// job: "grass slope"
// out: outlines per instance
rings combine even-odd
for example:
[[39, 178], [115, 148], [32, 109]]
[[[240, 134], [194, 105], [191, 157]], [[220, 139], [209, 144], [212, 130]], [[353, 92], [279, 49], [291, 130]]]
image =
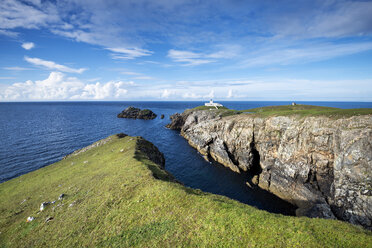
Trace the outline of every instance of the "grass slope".
[[[371, 232], [341, 221], [291, 217], [265, 212], [222, 196], [215, 195], [188, 188], [172, 181], [172, 177], [137, 150], [139, 137], [129, 137], [119, 138], [112, 135], [104, 144], [87, 149], [49, 166], [0, 184], [0, 247], [79, 247], [83, 246], [96, 247], [372, 247], [372, 237]], [[58, 202], [49, 206], [43, 212], [38, 212], [41, 202], [54, 200]], [[26, 223], [27, 216], [35, 216], [34, 222]], [[67, 194], [62, 201], [56, 200], [61, 193]], [[44, 221], [49, 217], [54, 217], [49, 223]]]
[[372, 108], [348, 109], [343, 109], [328, 107], [317, 106], [309, 105], [304, 105], [300, 104], [295, 106], [290, 105], [270, 106], [238, 111], [230, 109], [223, 107], [218, 110], [214, 109], [211, 109], [211, 107], [201, 106], [191, 109], [194, 110], [209, 110], [214, 111], [219, 114], [223, 117], [226, 116], [239, 114], [243, 113], [251, 115], [263, 117], [276, 116], [285, 116], [296, 115], [301, 117], [312, 116], [327, 116], [332, 118], [336, 118], [349, 117], [357, 115], [372, 115]]
[[339, 118], [344, 117], [348, 117], [358, 115], [368, 115], [372, 114], [372, 108], [348, 109], [343, 109], [328, 107], [317, 106], [307, 105], [285, 105], [281, 106], [274, 106], [264, 107], [246, 110], [243, 112], [248, 112], [258, 114], [262, 116], [275, 116], [279, 115], [284, 116], [292, 115], [309, 116], [325, 116]]

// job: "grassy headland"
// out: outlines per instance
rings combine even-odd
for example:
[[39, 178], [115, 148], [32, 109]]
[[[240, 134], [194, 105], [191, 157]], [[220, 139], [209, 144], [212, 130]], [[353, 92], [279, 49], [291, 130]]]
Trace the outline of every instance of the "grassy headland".
[[337, 118], [348, 117], [358, 115], [372, 115], [372, 108], [347, 109], [343, 109], [328, 107], [297, 104], [299, 105], [288, 105], [272, 106], [262, 107], [244, 110], [239, 110], [239, 111], [226, 108], [227, 107], [220, 107], [218, 110], [210, 107], [205, 106], [201, 106], [191, 109], [194, 110], [209, 110], [214, 111], [222, 116], [222, 117], [232, 115], [241, 114], [243, 113], [261, 117], [278, 116], [285, 116], [296, 115], [301, 117], [314, 116], [327, 116], [333, 118]]
[[[83, 246], [96, 247], [372, 247], [372, 236], [371, 232], [341, 221], [292, 217], [269, 213], [224, 197], [188, 188], [174, 182], [171, 176], [148, 158], [146, 152], [146, 143], [141, 142], [141, 137], [122, 137], [112, 136], [88, 149], [84, 149], [57, 163], [0, 184], [0, 247], [79, 247]], [[40, 203], [57, 201], [47, 206], [43, 211], [39, 212]], [[36, 217], [32, 222], [25, 223], [28, 216]], [[58, 195], [65, 194], [62, 200], [58, 200]], [[46, 223], [48, 217], [54, 218]]]

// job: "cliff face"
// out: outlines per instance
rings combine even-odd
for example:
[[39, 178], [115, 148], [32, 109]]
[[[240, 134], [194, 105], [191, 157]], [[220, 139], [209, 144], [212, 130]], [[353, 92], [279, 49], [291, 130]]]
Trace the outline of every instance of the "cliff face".
[[222, 118], [213, 111], [204, 111], [188, 111], [181, 115], [174, 116], [172, 121], [177, 123], [176, 128], [180, 128], [182, 136], [186, 138], [191, 146], [195, 147], [200, 153], [221, 163], [237, 173], [249, 172], [250, 176], [247, 180], [249, 185], [256, 185], [298, 206], [297, 215], [303, 215], [312, 217], [335, 218], [344, 220], [371, 228], [372, 210], [372, 115], [333, 119], [325, 116], [309, 117], [289, 116], [261, 117], [245, 114], [230, 116]]

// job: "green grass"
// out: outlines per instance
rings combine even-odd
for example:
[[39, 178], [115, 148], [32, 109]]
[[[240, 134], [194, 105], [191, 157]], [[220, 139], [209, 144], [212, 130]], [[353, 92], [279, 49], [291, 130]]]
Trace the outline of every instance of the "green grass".
[[263, 116], [286, 116], [290, 115], [309, 116], [325, 116], [338, 118], [355, 116], [356, 115], [372, 115], [372, 108], [348, 109], [343, 109], [328, 107], [317, 106], [307, 105], [284, 105], [282, 106], [274, 106], [264, 107], [246, 110], [243, 112], [249, 112], [257, 114]]
[[218, 107], [218, 109], [214, 108], [215, 107], [205, 106], [199, 106], [194, 108], [186, 110], [187, 111], [192, 111], [207, 110], [211, 111], [217, 115], [221, 116], [222, 117], [239, 114], [243, 113], [240, 111], [229, 109], [226, 107]]
[[[105, 144], [79, 153], [49, 166], [0, 184], [0, 247], [189, 247], [372, 247], [372, 237], [371, 232], [341, 221], [291, 217], [265, 212], [222, 196], [215, 195], [188, 188], [174, 182], [171, 176], [137, 150], [139, 137], [125, 137], [120, 139], [112, 135], [110, 140]], [[56, 200], [61, 193], [67, 194], [63, 201], [58, 201], [38, 214], [38, 210], [42, 202]], [[34, 222], [26, 223], [27, 216], [35, 216]], [[46, 223], [45, 219], [51, 215], [52, 221]]]
[[[211, 111], [215, 111], [216, 113], [221, 115], [222, 117], [244, 113], [253, 116], [265, 117], [274, 116], [287, 116], [296, 115], [301, 117], [312, 116], [325, 116], [333, 118], [338, 118], [349, 117], [359, 115], [372, 115], [372, 108], [347, 109], [343, 109], [328, 107], [317, 106], [307, 105], [287, 105], [273, 106], [263, 107], [238, 111], [229, 109], [225, 107], [222, 109], [217, 110], [212, 108]], [[211, 108], [209, 107], [203, 106], [200, 106], [192, 109], [193, 110], [207, 110]]]

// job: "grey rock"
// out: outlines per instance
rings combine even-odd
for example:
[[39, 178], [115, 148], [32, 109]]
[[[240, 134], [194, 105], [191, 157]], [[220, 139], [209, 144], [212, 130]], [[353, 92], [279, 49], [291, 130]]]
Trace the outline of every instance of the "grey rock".
[[47, 217], [45, 221], [46, 223], [49, 222], [55, 218], [51, 217]]
[[186, 111], [182, 114], [173, 115], [169, 127], [180, 130], [183, 137], [205, 157], [210, 157], [228, 167], [235, 172], [258, 170], [258, 186], [273, 193], [281, 198], [298, 206], [302, 215], [326, 218], [337, 218], [371, 228], [372, 214], [372, 142], [372, 115], [356, 116], [334, 119], [324, 116], [311, 117], [285, 116], [261, 117], [246, 115], [235, 115], [222, 118], [212, 111]]
[[49, 202], [43, 202], [40, 206], [40, 211], [42, 211], [51, 203]]
[[321, 218], [332, 219], [336, 219], [329, 205], [325, 203], [319, 203], [321, 204], [316, 204], [312, 205], [311, 204], [309, 208], [298, 208], [296, 211], [296, 215], [299, 216], [306, 216], [312, 218]]
[[127, 108], [117, 115], [118, 118], [123, 118], [142, 119], [147, 119], [145, 120], [153, 119], [157, 117], [157, 115], [150, 110], [149, 109], [145, 109], [141, 110], [142, 109], [136, 108], [131, 106]]
[[26, 221], [27, 222], [32, 222], [35, 218], [31, 216], [29, 216]]

